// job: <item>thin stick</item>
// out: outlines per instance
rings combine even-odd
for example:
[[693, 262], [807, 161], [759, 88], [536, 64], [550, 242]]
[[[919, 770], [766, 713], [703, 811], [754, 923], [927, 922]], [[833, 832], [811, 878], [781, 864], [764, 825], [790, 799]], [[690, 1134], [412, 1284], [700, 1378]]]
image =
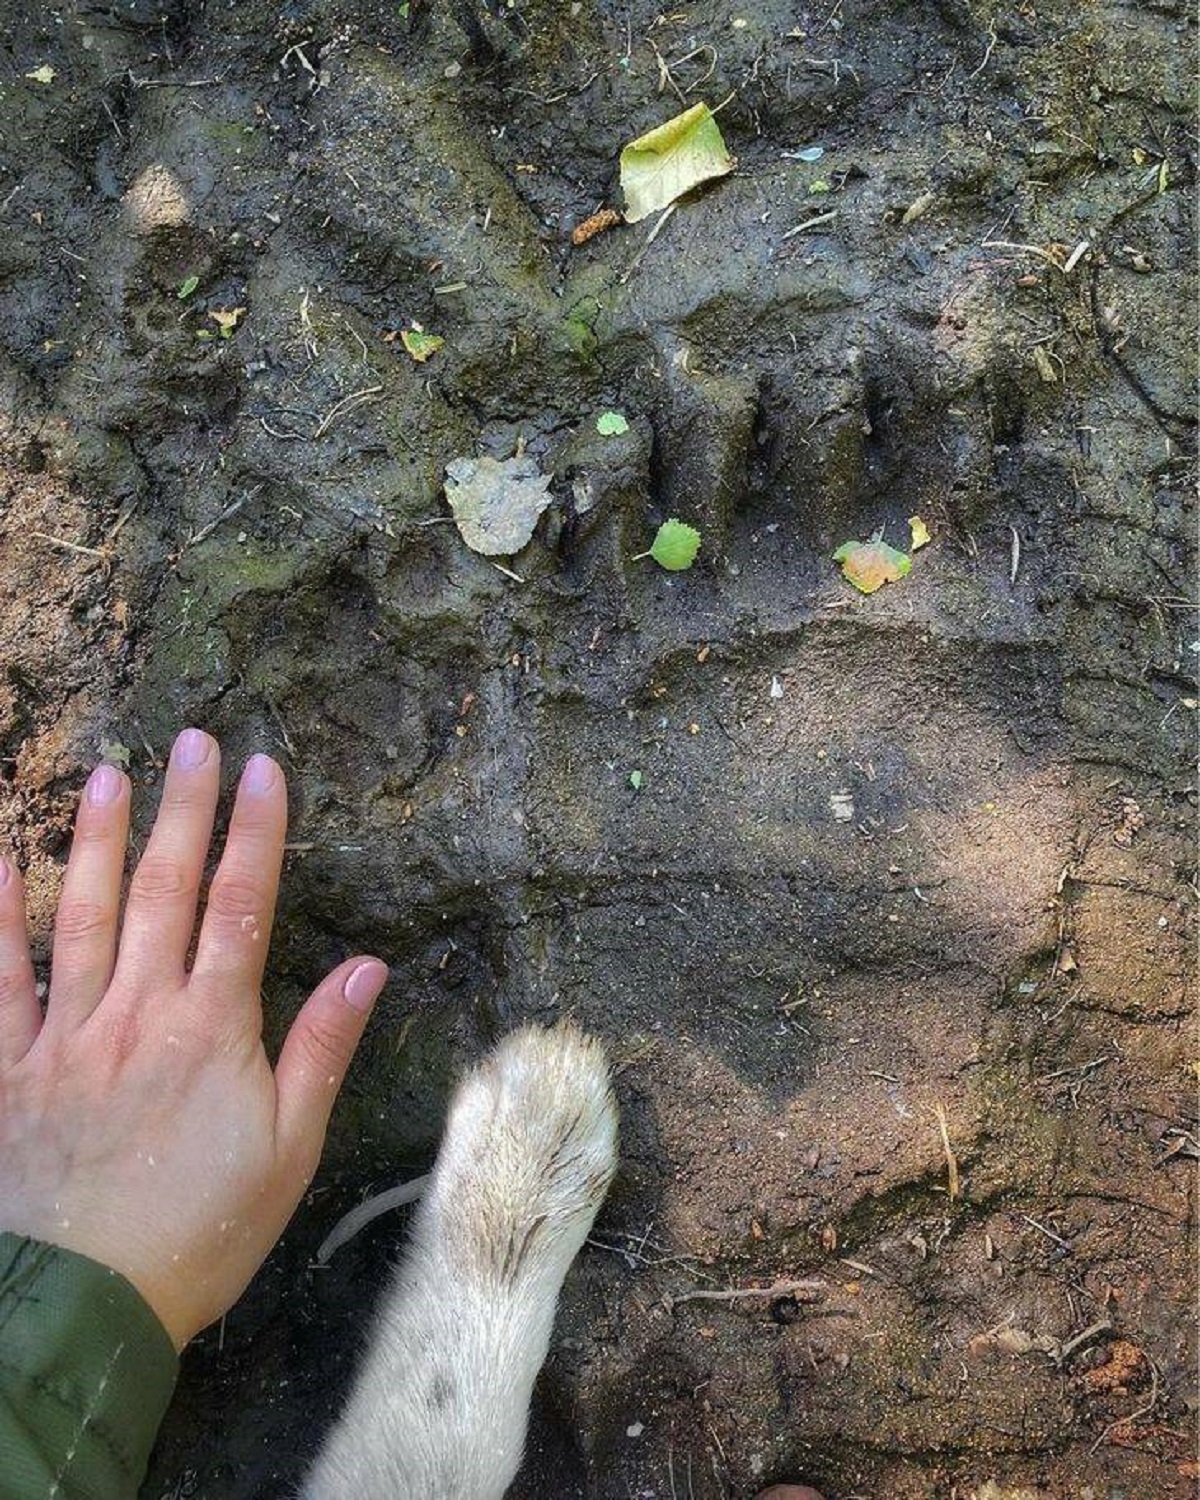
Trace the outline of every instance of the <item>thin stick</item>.
[[1152, 1388], [1149, 1400], [1130, 1414], [1109, 1424], [1096, 1440], [1089, 1452], [1089, 1456], [1093, 1455], [1106, 1441], [1118, 1427], [1129, 1427], [1132, 1431], [1132, 1425], [1134, 1421], [1152, 1412], [1157, 1405], [1158, 1397], [1159, 1376], [1157, 1366], [1150, 1360], [1152, 1375]]
[[243, 495], [226, 508], [212, 521], [191, 536], [184, 547], [195, 546], [208, 538], [226, 521], [238, 513], [243, 507], [250, 495]]
[[396, 1208], [412, 1202], [421, 1196], [432, 1174], [425, 1174], [365, 1200], [341, 1218], [317, 1249], [316, 1264], [324, 1266], [335, 1252], [347, 1243], [376, 1218]]
[[800, 1293], [809, 1294], [803, 1300], [816, 1301], [825, 1289], [824, 1284], [814, 1280], [777, 1281], [769, 1287], [746, 1287], [715, 1291], [699, 1290], [663, 1297], [664, 1305], [668, 1311], [685, 1302], [698, 1301], [732, 1302], [739, 1300], [763, 1299], [767, 1300]]
[[337, 417], [355, 405], [360, 404], [383, 391], [383, 384], [377, 384], [351, 393], [336, 403], [321, 421], [310, 439], [316, 441], [323, 437]]
[[81, 555], [95, 557], [107, 562], [109, 558], [109, 553], [103, 550], [75, 543], [63, 538], [39, 531], [31, 531], [29, 535], [65, 550]]
[[782, 240], [786, 241], [807, 230], [822, 224], [830, 222], [837, 218], [837, 210], [833, 210], [809, 219], [793, 227], [782, 236]]
[[1066, 1363], [1070, 1356], [1102, 1333], [1111, 1331], [1113, 1326], [1109, 1320], [1102, 1319], [1084, 1329], [1081, 1333], [1070, 1339], [1060, 1347], [1057, 1357], [1056, 1362], [1060, 1367]]
[[944, 1106], [939, 1103], [934, 1107], [940, 1130], [948, 1172], [948, 1195], [951, 1203], [958, 1198], [960, 1189], [958, 1164], [950, 1142], [947, 1116]]
[[1029, 1224], [1052, 1241], [1067, 1250], [1071, 1249], [1070, 1243], [1049, 1229], [1045, 1225], [1028, 1215], [1023, 1214], [1021, 1217]]

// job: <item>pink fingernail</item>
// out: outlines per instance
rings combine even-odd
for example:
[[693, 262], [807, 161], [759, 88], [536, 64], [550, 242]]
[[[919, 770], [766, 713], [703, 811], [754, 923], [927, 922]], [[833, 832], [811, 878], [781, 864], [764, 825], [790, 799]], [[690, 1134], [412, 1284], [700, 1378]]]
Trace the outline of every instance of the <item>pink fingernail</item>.
[[207, 761], [214, 743], [209, 735], [197, 728], [188, 728], [181, 733], [176, 740], [172, 753], [172, 760], [177, 768], [188, 771], [198, 769]]
[[271, 757], [264, 754], [255, 754], [247, 763], [242, 780], [242, 788], [253, 795], [263, 795], [273, 788], [280, 773], [278, 767]]
[[118, 799], [122, 791], [123, 779], [119, 771], [111, 765], [101, 764], [94, 769], [87, 782], [86, 793], [88, 804], [96, 808], [110, 805]]
[[357, 966], [344, 982], [343, 993], [348, 1004], [356, 1010], [364, 1013], [369, 1012], [386, 982], [388, 971], [385, 965], [377, 960], [370, 960]]

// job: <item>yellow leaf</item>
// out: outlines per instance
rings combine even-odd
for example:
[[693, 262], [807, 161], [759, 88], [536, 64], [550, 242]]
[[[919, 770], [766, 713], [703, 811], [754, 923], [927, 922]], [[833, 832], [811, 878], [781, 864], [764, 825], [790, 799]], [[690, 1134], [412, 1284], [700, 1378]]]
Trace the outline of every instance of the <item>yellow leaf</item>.
[[208, 316], [218, 324], [222, 338], [229, 338], [246, 312], [246, 307], [237, 307], [230, 309], [211, 309]]
[[913, 553], [927, 545], [932, 539], [926, 523], [918, 514], [909, 518], [909, 522], [911, 537], [911, 546]]
[[626, 202], [625, 221], [634, 223], [665, 207], [701, 183], [731, 172], [734, 165], [712, 112], [706, 104], [699, 103], [623, 147], [620, 159], [620, 179]]
[[427, 333], [418, 326], [401, 331], [401, 341], [406, 351], [415, 362], [424, 363], [436, 352], [444, 346], [444, 339], [439, 336]]
[[904, 553], [877, 539], [867, 542], [847, 541], [833, 555], [833, 560], [841, 564], [843, 573], [847, 580], [862, 593], [871, 594], [887, 582], [895, 582], [907, 575], [911, 567], [911, 559]]
[[48, 64], [43, 64], [25, 74], [25, 77], [44, 85], [52, 84], [57, 75], [56, 70]]

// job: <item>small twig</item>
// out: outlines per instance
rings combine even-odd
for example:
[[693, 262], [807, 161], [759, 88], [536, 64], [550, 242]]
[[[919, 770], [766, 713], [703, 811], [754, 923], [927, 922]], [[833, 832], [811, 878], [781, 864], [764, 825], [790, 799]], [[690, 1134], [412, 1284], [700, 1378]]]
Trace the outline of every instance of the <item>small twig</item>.
[[728, 1302], [757, 1299], [770, 1300], [781, 1297], [802, 1295], [802, 1301], [817, 1301], [826, 1289], [823, 1283], [813, 1280], [777, 1281], [769, 1287], [744, 1287], [716, 1291], [698, 1290], [664, 1297], [663, 1302], [668, 1312], [684, 1302], [701, 1301]]
[[1055, 1362], [1059, 1367], [1063, 1366], [1072, 1355], [1101, 1334], [1112, 1330], [1113, 1325], [1108, 1319], [1102, 1319], [1085, 1328], [1082, 1332], [1062, 1344], [1055, 1358]]
[[346, 396], [336, 403], [319, 423], [310, 440], [317, 441], [325, 435], [336, 419], [357, 405], [361, 404], [383, 391], [383, 384], [378, 384], [373, 386], [365, 387]]
[[1071, 1247], [1069, 1243], [1040, 1222], [1028, 1215], [1022, 1214], [1021, 1217], [1029, 1224], [1056, 1244], [1069, 1251]]
[[672, 202], [664, 210], [635, 255], [633, 260], [621, 279], [620, 284], [625, 285], [639, 265], [644, 255], [676, 208], [676, 202]]
[[1011, 539], [1010, 576], [1010, 585], [1015, 585], [1020, 565], [1021, 555], [1021, 545], [1019, 532], [1016, 527], [1010, 524]]
[[1152, 1372], [1152, 1389], [1148, 1401], [1131, 1413], [1109, 1424], [1099, 1436], [1089, 1451], [1089, 1456], [1093, 1455], [1106, 1441], [1115, 1430], [1121, 1427], [1131, 1427], [1134, 1421], [1152, 1412], [1158, 1403], [1159, 1374], [1156, 1364], [1146, 1356]]
[[167, 88], [174, 87], [191, 89], [218, 85], [223, 82], [223, 75], [192, 80], [154, 79], [138, 78], [130, 69], [129, 75], [130, 83], [139, 88]]
[[39, 531], [31, 531], [28, 535], [52, 545], [76, 554], [94, 557], [106, 562], [110, 561], [110, 554], [104, 550], [72, 542], [66, 539]]
[[1116, 1059], [1116, 1054], [1107, 1054], [1080, 1065], [1057, 1070], [1053, 1072], [1035, 1077], [1034, 1082], [1044, 1082], [1078, 1074], [1085, 1074]]
[[1062, 271], [1063, 267], [1053, 255], [1039, 246], [1018, 242], [988, 239], [981, 242], [983, 248], [993, 248], [1011, 250], [1034, 255], [1045, 261], [1057, 270]]
[[1070, 273], [1075, 267], [1078, 262], [1090, 247], [1090, 241], [1082, 240], [1076, 246], [1062, 268], [1064, 275]]
[[944, 1106], [939, 1103], [935, 1107], [935, 1113], [938, 1121], [948, 1172], [948, 1195], [951, 1202], [955, 1201], [959, 1195], [960, 1188], [958, 1164], [950, 1142], [947, 1116]]
[[991, 57], [998, 39], [995, 21], [994, 17], [989, 24], [988, 41], [982, 59], [978, 65], [967, 77], [965, 81], [969, 82], [985, 69]]
[[212, 521], [191, 536], [184, 544], [184, 550], [205, 540], [219, 527], [241, 510], [245, 504], [256, 496], [264, 486], [260, 484], [255, 486], [229, 505]]
[[786, 241], [799, 234], [814, 227], [831, 221], [837, 218], [837, 210], [832, 210], [802, 222], [786, 232], [782, 237], [782, 241]]
[[317, 1251], [315, 1264], [324, 1266], [335, 1252], [347, 1243], [376, 1218], [396, 1208], [412, 1202], [419, 1198], [430, 1180], [431, 1174], [426, 1174], [368, 1198], [344, 1215], [322, 1242]]

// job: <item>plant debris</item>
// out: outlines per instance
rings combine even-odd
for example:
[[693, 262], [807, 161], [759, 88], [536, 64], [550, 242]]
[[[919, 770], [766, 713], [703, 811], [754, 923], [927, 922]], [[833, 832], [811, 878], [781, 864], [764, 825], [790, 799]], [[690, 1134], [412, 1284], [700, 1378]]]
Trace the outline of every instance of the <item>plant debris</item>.
[[57, 76], [56, 70], [48, 64], [43, 64], [23, 75], [28, 79], [44, 85], [50, 85]]
[[197, 290], [200, 280], [198, 275], [188, 275], [181, 283], [176, 293], [178, 300], [187, 300]]
[[533, 460], [523, 454], [507, 459], [460, 457], [447, 464], [445, 492], [460, 534], [468, 547], [484, 556], [512, 556], [529, 542], [539, 518], [551, 502], [550, 477], [542, 474]]
[[632, 560], [637, 561], [648, 556], [652, 558], [667, 571], [682, 571], [691, 567], [699, 550], [702, 541], [700, 531], [676, 519], [669, 519], [660, 526], [651, 548], [646, 552], [636, 555]]
[[611, 208], [602, 208], [581, 222], [573, 229], [571, 237], [572, 244], [577, 247], [586, 243], [597, 235], [621, 223], [621, 213]]
[[597, 418], [596, 425], [597, 432], [604, 436], [621, 435], [629, 431], [629, 422], [622, 413], [615, 411], [606, 411]]
[[236, 307], [231, 309], [214, 309], [208, 313], [209, 318], [217, 322], [221, 339], [227, 339], [231, 338], [240, 321], [247, 311], [245, 307]]
[[910, 517], [908, 522], [911, 536], [911, 548], [914, 553], [930, 543], [931, 536], [926, 523], [918, 514]]
[[911, 557], [876, 537], [867, 542], [851, 540], [842, 544], [833, 555], [833, 560], [841, 564], [843, 575], [856, 589], [865, 594], [871, 594], [888, 582], [896, 582], [908, 574], [911, 568]]
[[401, 332], [400, 338], [405, 350], [415, 362], [423, 364], [437, 351], [444, 347], [445, 340], [440, 336], [428, 333], [418, 324], [414, 323], [412, 327]]
[[625, 198], [625, 220], [631, 224], [663, 209], [698, 185], [733, 171], [734, 164], [711, 110], [706, 103], [699, 103], [623, 147], [620, 159], [620, 179]]

